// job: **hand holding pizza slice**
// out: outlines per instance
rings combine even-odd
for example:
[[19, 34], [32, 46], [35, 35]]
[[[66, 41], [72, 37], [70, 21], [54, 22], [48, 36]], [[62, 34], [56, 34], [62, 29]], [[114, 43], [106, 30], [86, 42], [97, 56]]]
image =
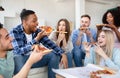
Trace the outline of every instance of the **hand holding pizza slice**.
[[42, 52], [43, 54], [47, 54], [51, 52], [52, 50], [53, 49], [49, 49], [42, 45], [34, 45], [34, 48], [32, 49], [36, 48], [37, 50], [37, 52]]
[[53, 31], [52, 27], [48, 26], [40, 26], [40, 29], [44, 30], [46, 33], [51, 33]]

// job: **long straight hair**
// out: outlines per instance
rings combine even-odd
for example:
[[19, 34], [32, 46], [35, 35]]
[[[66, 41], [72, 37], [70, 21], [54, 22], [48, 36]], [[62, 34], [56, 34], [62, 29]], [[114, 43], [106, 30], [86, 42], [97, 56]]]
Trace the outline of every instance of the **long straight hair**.
[[[65, 34], [66, 42], [68, 42], [71, 32], [70, 31], [70, 24], [68, 20], [66, 19], [60, 19], [57, 24], [57, 31], [59, 31], [59, 25], [61, 21], [64, 21], [65, 22], [65, 26], [66, 28], [65, 32], [68, 32], [66, 33]], [[56, 33], [56, 37], [58, 38], [59, 33]], [[61, 44], [60, 47], [64, 44], [60, 43]]]
[[[104, 32], [105, 33], [106, 43], [105, 49], [103, 49], [106, 55], [110, 58], [112, 58], [113, 52], [112, 52], [114, 45], [114, 36], [112, 31], [110, 30], [103, 30], [98, 34], [99, 36], [101, 32]], [[96, 53], [96, 63], [99, 64], [100, 62], [101, 56]]]

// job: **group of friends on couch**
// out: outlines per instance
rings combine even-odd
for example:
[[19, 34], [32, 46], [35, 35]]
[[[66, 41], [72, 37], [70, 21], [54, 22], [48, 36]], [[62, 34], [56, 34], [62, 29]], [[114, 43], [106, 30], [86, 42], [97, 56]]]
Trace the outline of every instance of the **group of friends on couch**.
[[[102, 19], [103, 23], [102, 25], [96, 26], [96, 29], [91, 27], [90, 26], [91, 18], [90, 16], [86, 14], [81, 16], [80, 25], [81, 26], [77, 29], [72, 31], [70, 29], [70, 24], [68, 20], [64, 18], [60, 19], [57, 24], [56, 29], [56, 30], [51, 33], [47, 33], [46, 31], [41, 29], [37, 27], [38, 25], [38, 19], [34, 11], [32, 10], [23, 9], [20, 15], [21, 20], [21, 24], [17, 26], [10, 31], [10, 33], [5, 29], [1, 23], [0, 26], [0, 78], [27, 78], [28, 73], [31, 68], [37, 68], [45, 66], [48, 66], [48, 78], [55, 78], [55, 74], [52, 70], [52, 68], [58, 69], [61, 66], [66, 69], [67, 68], [73, 67], [73, 63], [72, 59], [74, 60], [75, 66], [75, 67], [79, 67], [87, 65], [89, 63], [96, 64], [101, 66], [105, 66], [118, 70], [120, 70], [120, 7], [118, 7], [107, 10]], [[36, 45], [38, 46], [38, 44], [47, 47], [48, 49], [52, 49], [52, 52], [48, 53], [46, 52], [42, 52]], [[57, 31], [64, 31], [62, 32], [55, 32]]]

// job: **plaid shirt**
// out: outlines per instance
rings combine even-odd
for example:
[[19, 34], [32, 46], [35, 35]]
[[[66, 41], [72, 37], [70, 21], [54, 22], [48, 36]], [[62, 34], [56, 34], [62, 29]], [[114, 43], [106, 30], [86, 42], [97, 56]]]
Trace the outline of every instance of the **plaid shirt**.
[[46, 47], [50, 49], [51, 49], [55, 50], [53, 52], [56, 54], [60, 55], [65, 52], [60, 48], [52, 41], [46, 36], [45, 36], [38, 41], [38, 42], [34, 39], [41, 30], [39, 29], [37, 29], [35, 33], [32, 33], [32, 41], [31, 42], [27, 42], [27, 39], [23, 30], [23, 26], [22, 25], [18, 25], [15, 29], [14, 27], [13, 29], [10, 33], [10, 34], [13, 38], [12, 44], [13, 46], [13, 50], [14, 54], [18, 54], [22, 55], [27, 54], [32, 50], [31, 48], [33, 44], [37, 44], [41, 43]]

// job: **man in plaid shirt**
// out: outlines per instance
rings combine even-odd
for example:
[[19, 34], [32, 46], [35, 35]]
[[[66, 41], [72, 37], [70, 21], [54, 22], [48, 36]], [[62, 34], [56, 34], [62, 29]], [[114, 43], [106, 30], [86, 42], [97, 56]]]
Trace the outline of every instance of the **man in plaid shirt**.
[[58, 68], [59, 61], [60, 57], [62, 57], [61, 60], [67, 69], [67, 59], [66, 55], [65, 55], [63, 50], [60, 48], [53, 42], [49, 39], [48, 40], [47, 34], [46, 32], [37, 28], [38, 24], [37, 19], [37, 17], [34, 11], [30, 10], [23, 9], [23, 10], [20, 15], [22, 23], [23, 24], [21, 24], [14, 28], [13, 29], [10, 33], [10, 34], [14, 39], [12, 43], [14, 49], [13, 51], [15, 55], [15, 75], [20, 70], [25, 63], [29, 56], [31, 51], [32, 51], [32, 46], [33, 48], [34, 44], [40, 44], [40, 43], [46, 47], [50, 49], [54, 49], [52, 50], [54, 51], [46, 55], [38, 62], [31, 67], [34, 68], [46, 66], [48, 65], [48, 78], [55, 78], [55, 73], [53, 73], [52, 68]]

